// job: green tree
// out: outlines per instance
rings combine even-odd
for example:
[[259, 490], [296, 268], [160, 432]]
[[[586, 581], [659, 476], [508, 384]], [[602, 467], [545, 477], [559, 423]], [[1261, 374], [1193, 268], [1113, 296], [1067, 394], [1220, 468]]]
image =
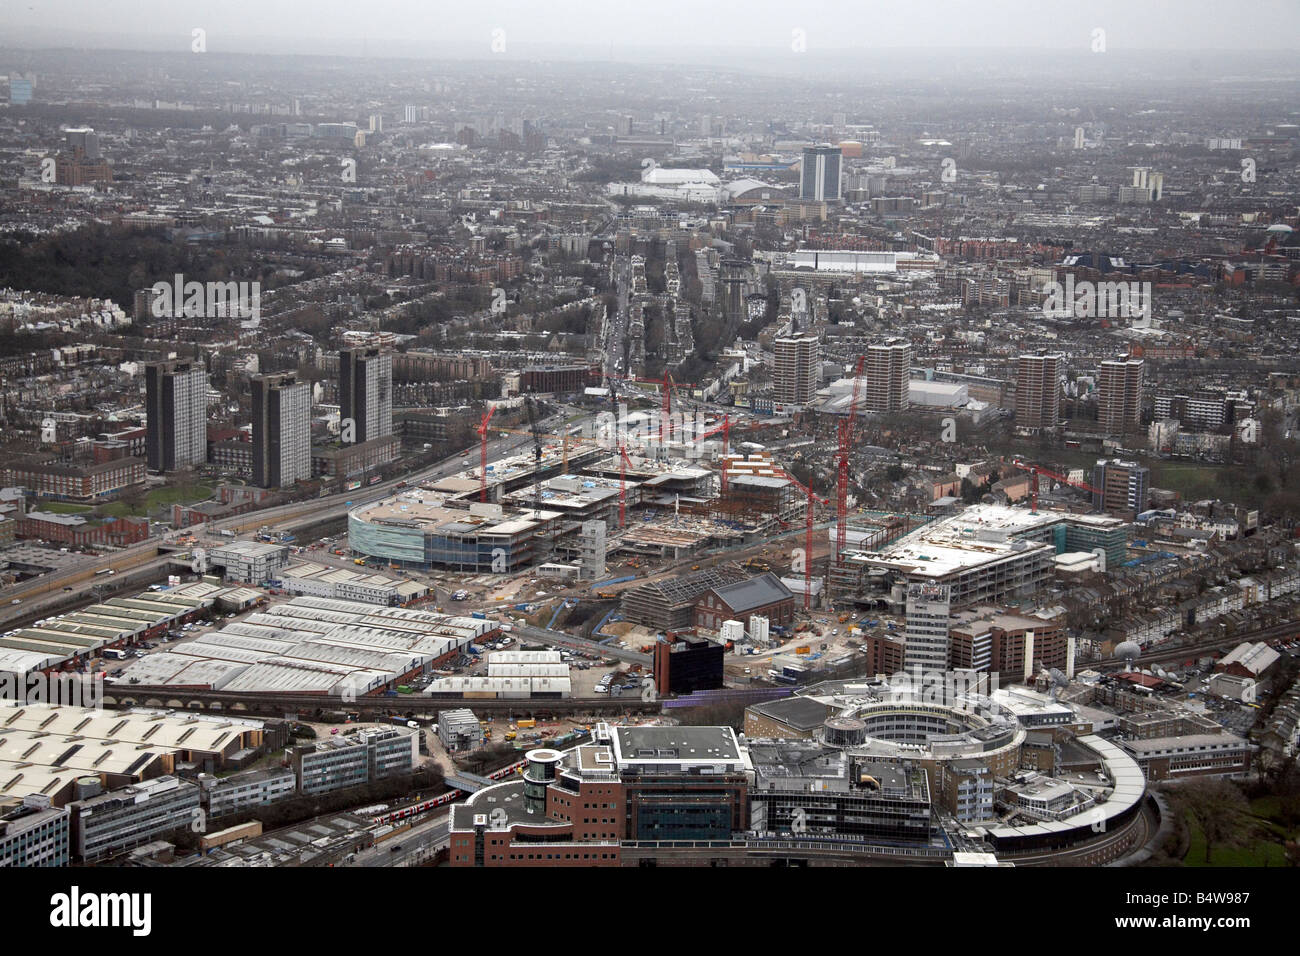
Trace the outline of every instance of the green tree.
[[1249, 805], [1242, 791], [1230, 781], [1220, 778], [1201, 778], [1178, 788], [1179, 801], [1201, 830], [1205, 839], [1205, 863], [1209, 863], [1213, 849], [1237, 846], [1244, 842], [1249, 829], [1247, 819]]

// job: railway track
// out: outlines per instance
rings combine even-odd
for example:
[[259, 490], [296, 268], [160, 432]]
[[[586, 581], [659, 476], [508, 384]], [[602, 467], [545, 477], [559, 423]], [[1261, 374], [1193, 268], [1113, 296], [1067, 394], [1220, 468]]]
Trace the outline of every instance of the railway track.
[[339, 698], [308, 694], [245, 694], [155, 686], [114, 684], [104, 690], [105, 706], [177, 706], [181, 709], [282, 716], [287, 713], [349, 712], [376, 717], [432, 714], [445, 709], [468, 707], [477, 711], [524, 714], [606, 714], [659, 713], [661, 703], [642, 701], [639, 697], [613, 698], [500, 699], [467, 697], [430, 697], [411, 695], [364, 697], [345, 702]]
[[[1290, 637], [1300, 631], [1300, 621], [1290, 621], [1230, 637], [1216, 638], [1200, 643], [1159, 650], [1134, 658], [1134, 666], [1164, 663], [1170, 661], [1201, 657], [1206, 651], [1229, 649], [1247, 641], [1259, 641], [1279, 637]], [[1125, 660], [1113, 660], [1089, 663], [1087, 666], [1100, 670], [1116, 669], [1128, 666]]]

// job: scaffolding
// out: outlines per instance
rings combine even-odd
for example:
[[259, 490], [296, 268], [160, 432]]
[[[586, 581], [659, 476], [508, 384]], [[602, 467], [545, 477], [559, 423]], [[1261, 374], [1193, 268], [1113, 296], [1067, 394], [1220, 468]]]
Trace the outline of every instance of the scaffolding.
[[706, 569], [680, 577], [651, 582], [623, 593], [622, 610], [625, 619], [661, 631], [687, 629], [693, 624], [695, 602], [709, 590], [745, 579], [748, 575], [736, 566], [726, 565], [719, 567]]
[[[850, 516], [847, 525], [848, 535], [861, 538], [846, 551], [877, 551], [929, 522], [929, 516], [904, 513], [894, 514], [873, 513]], [[829, 561], [827, 588], [831, 599], [842, 598], [851, 598], [863, 595], [866, 590], [868, 565], [859, 561], [841, 560]]]

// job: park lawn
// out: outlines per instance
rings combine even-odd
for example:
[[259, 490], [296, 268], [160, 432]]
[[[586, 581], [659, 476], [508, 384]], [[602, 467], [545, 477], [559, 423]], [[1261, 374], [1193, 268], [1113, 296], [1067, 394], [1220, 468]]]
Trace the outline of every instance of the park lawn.
[[[1151, 469], [1151, 486], [1179, 492], [1187, 500], [1191, 501], [1224, 497], [1230, 488], [1234, 499], [1249, 505], [1257, 504], [1260, 496], [1252, 481], [1253, 475], [1239, 466], [1212, 464], [1191, 460], [1163, 459], [1146, 455], [1138, 455], [1137, 460]], [[1100, 453], [1069, 449], [1052, 449], [1049, 458], [1067, 468], [1080, 468], [1084, 470], [1084, 481], [1091, 484], [1095, 463], [1104, 456]], [[1011, 449], [1029, 463], [1040, 459], [1035, 456], [1046, 454], [1028, 441], [1012, 441]], [[1234, 482], [1226, 487], [1219, 480], [1219, 475], [1226, 470], [1233, 476]], [[1011, 474], [1019, 473], [1019, 469], [1008, 469]]]
[[158, 510], [168, 508], [175, 504], [190, 503], [204, 500], [211, 496], [212, 488], [207, 485], [195, 483], [181, 486], [159, 488], [147, 493], [143, 507], [133, 507], [126, 502], [116, 501], [101, 506], [99, 510], [101, 514], [114, 517], [135, 516], [145, 516]]
[[1222, 494], [1222, 486], [1218, 484], [1216, 476], [1227, 466], [1214, 466], [1193, 462], [1159, 460], [1150, 462], [1152, 474], [1152, 482], [1154, 486], [1180, 492], [1186, 500], [1199, 500], [1218, 497]]
[[1220, 847], [1212, 850], [1208, 864], [1205, 858], [1206, 843], [1204, 833], [1189, 813], [1185, 818], [1189, 831], [1189, 849], [1183, 860], [1184, 865], [1190, 867], [1279, 867], [1288, 865], [1282, 845], [1265, 838], [1258, 838], [1244, 847]]
[[59, 514], [75, 514], [84, 513], [92, 510], [93, 506], [77, 504], [70, 502], [62, 502], [54, 501], [52, 502], [42, 502], [35, 506], [33, 510], [37, 510]]
[[149, 493], [146, 500], [150, 509], [169, 507], [174, 504], [191, 503], [204, 500], [211, 496], [213, 490], [209, 485], [197, 484], [160, 488]]

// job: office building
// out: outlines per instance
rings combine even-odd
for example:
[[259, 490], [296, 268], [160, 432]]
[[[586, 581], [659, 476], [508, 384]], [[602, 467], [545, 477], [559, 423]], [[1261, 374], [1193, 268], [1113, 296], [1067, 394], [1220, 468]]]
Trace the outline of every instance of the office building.
[[631, 866], [643, 853], [691, 856], [691, 844], [701, 841], [729, 841], [747, 828], [749, 813], [748, 762], [731, 727], [612, 727], [600, 722], [593, 733], [593, 743], [563, 753], [547, 749], [528, 751], [524, 777], [481, 790], [464, 803], [453, 806], [449, 829], [451, 866]]
[[205, 462], [207, 450], [206, 431], [208, 374], [201, 363], [188, 361], [169, 361], [148, 364], [145, 369], [146, 391], [146, 457], [149, 471], [168, 472], [195, 467]]
[[910, 584], [907, 589], [904, 643], [904, 667], [907, 672], [942, 672], [948, 669], [951, 594], [949, 585]]
[[296, 791], [296, 777], [292, 770], [285, 768], [274, 768], [243, 773], [220, 779], [204, 775], [200, 777], [203, 801], [209, 818], [215, 818], [247, 809], [266, 805], [293, 796]]
[[381, 559], [402, 567], [445, 567], [478, 573], [513, 573], [531, 564], [538, 555], [540, 538], [556, 528], [555, 522], [563, 516], [558, 511], [505, 508], [499, 505], [472, 503], [468, 511], [432, 501], [390, 499], [355, 509], [348, 516], [349, 545], [358, 554]]
[[388, 777], [412, 772], [419, 760], [418, 744], [419, 734], [406, 729], [382, 728], [360, 731], [356, 734], [341, 735], [312, 745], [293, 747], [290, 752], [290, 762], [298, 783], [298, 790], [304, 794], [318, 794], [365, 784]]
[[9, 78], [9, 93], [10, 105], [15, 106], [28, 105], [32, 100], [34, 89], [33, 80], [12, 74]]
[[1104, 360], [1100, 366], [1098, 381], [1098, 420], [1107, 434], [1120, 435], [1135, 431], [1140, 427], [1144, 362], [1140, 359], [1131, 359]]
[[799, 199], [804, 200], [815, 200], [833, 202], [841, 200], [842, 168], [842, 150], [838, 147], [825, 144], [813, 147], [803, 148]]
[[1209, 776], [1244, 777], [1250, 772], [1252, 744], [1248, 740], [1231, 733], [1205, 733], [1120, 741], [1119, 746], [1135, 760], [1146, 780], [1153, 782]]
[[688, 694], [698, 690], [721, 689], [724, 685], [724, 662], [726, 650], [723, 644], [701, 638], [678, 637], [658, 639], [653, 648], [653, 672], [656, 689], [661, 695], [676, 694]]
[[1126, 462], [1119, 459], [1098, 460], [1094, 470], [1092, 485], [1096, 490], [1093, 495], [1093, 505], [1104, 512], [1132, 520], [1140, 513], [1146, 510], [1150, 487], [1150, 476], [1149, 469], [1134, 462]]
[[76, 156], [89, 160], [99, 160], [101, 156], [98, 138], [94, 130], [90, 128], [72, 128], [64, 131], [65, 141], [69, 150]]
[[69, 862], [70, 815], [67, 809], [52, 808], [48, 799], [37, 793], [26, 797], [20, 806], [0, 812], [0, 868], [13, 867], [50, 867], [67, 866]]
[[805, 405], [814, 400], [820, 381], [820, 346], [818, 338], [812, 335], [799, 335], [791, 337], [777, 338], [774, 343], [775, 355], [773, 374], [773, 398], [776, 403], [784, 405]]
[[438, 715], [437, 732], [440, 741], [448, 752], [474, 750], [482, 745], [484, 738], [482, 727], [473, 712], [467, 708], [441, 710]]
[[267, 488], [292, 486], [296, 481], [311, 479], [310, 415], [311, 409], [311, 388], [308, 382], [299, 381], [294, 373], [254, 377], [252, 384], [253, 430], [253, 480], [256, 485]]
[[77, 860], [92, 861], [115, 855], [194, 823], [201, 812], [200, 787], [171, 775], [164, 775], [124, 788], [70, 803], [72, 856]]
[[883, 344], [869, 345], [867, 356], [865, 392], [862, 406], [868, 411], [878, 413], [891, 413], [905, 410], [909, 405], [909, 384], [912, 353], [910, 344], [902, 340], [896, 339]]
[[415, 581], [398, 579], [366, 570], [346, 568], [297, 561], [276, 575], [286, 594], [318, 596], [326, 598], [387, 606], [405, 605], [429, 594], [428, 586]]
[[931, 796], [926, 772], [918, 762], [876, 760], [810, 740], [753, 740], [748, 747], [755, 774], [751, 797], [751, 830], [758, 835], [798, 835], [803, 839], [843, 842], [912, 842], [924, 844], [931, 835]]
[[1061, 616], [1024, 615], [1008, 608], [983, 606], [955, 614], [950, 633], [950, 667], [954, 670], [997, 673], [1004, 683], [1030, 682], [1045, 668], [1056, 668], [1065, 674], [1073, 671], [1073, 646]]
[[1097, 541], [1093, 546], [1110, 547], [1113, 531], [1123, 538], [1122, 523], [1118, 518], [1039, 511], [999, 505], [974, 505], [950, 516], [939, 519], [874, 551], [846, 550], [847, 574], [857, 576], [858, 587], [874, 589], [903, 584], [949, 584], [953, 608], [982, 603], [1008, 602], [1033, 596], [1053, 575], [1055, 555], [1087, 540]]
[[224, 581], [262, 584], [273, 579], [278, 579], [280, 574], [288, 565], [290, 552], [288, 546], [256, 541], [236, 541], [206, 550], [206, 558], [209, 569], [221, 568], [224, 572]]
[[[341, 423], [351, 421], [353, 425], [352, 443], [359, 444], [392, 435], [392, 353], [376, 348], [355, 348], [342, 350], [339, 355], [340, 379], [339, 395]], [[344, 431], [344, 441], [349, 439]]]
[[1057, 354], [1028, 354], [1019, 356], [1015, 408], [1015, 421], [1017, 426], [1032, 429], [1054, 428], [1060, 420], [1060, 399], [1061, 391], [1059, 380], [1064, 355]]

